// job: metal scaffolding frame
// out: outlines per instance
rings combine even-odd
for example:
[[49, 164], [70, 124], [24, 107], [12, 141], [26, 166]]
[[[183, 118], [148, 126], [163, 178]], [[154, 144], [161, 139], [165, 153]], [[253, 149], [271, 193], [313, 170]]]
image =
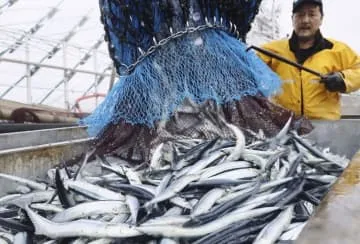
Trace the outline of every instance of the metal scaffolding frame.
[[1, 54], [5, 54], [7, 52], [11, 53], [18, 49], [22, 44], [26, 43], [26, 40], [30, 39], [37, 31], [41, 29], [42, 26], [44, 26], [44, 23], [54, 17], [59, 10], [58, 8], [64, 1], [65, 0], [61, 0], [55, 7], [51, 8], [51, 10], [43, 17], [32, 27], [19, 38], [11, 45], [10, 45], [6, 51]]
[[[101, 14], [93, 11], [98, 5], [97, 1], [73, 3], [69, 0], [52, 0], [44, 2], [39, 2], [36, 6], [26, 1], [8, 0], [0, 3], [0, 12], [2, 35], [0, 35], [0, 68], [5, 71], [0, 86], [0, 99], [12, 100], [30, 104], [40, 104], [64, 108], [70, 111], [79, 97], [100, 93], [108, 93], [107, 83], [112, 83], [117, 76], [113, 74], [113, 64], [108, 54], [107, 45], [102, 45], [104, 41], [103, 27], [99, 19], [94, 17]], [[62, 71], [63, 75], [57, 71], [54, 76], [48, 69]], [[60, 23], [63, 18], [66, 23], [63, 30]], [[94, 27], [96, 35], [90, 36]], [[51, 35], [54, 30], [59, 31], [55, 35]], [[18, 13], [24, 13], [25, 16], [15, 15]], [[75, 82], [81, 81], [81, 85], [77, 85]], [[86, 45], [82, 45], [82, 41], [86, 41]], [[28, 17], [26, 12], [22, 11], [29, 11]], [[79, 74], [85, 74], [90, 76], [84, 76]], [[83, 69], [81, 65], [86, 65]]]
[[[25, 66], [25, 70], [23, 75], [0, 92], [0, 99], [9, 99], [14, 93], [9, 94], [12, 90], [23, 87], [19, 85], [26, 80], [26, 96], [26, 102], [31, 105], [34, 100], [32, 96], [32, 78], [39, 70], [46, 69], [63, 70], [63, 76], [60, 81], [53, 84], [45, 95], [35, 98], [41, 104], [46, 104], [52, 94], [63, 86], [64, 107], [68, 110], [74, 107], [69, 98], [69, 83], [76, 74], [85, 74], [92, 75], [94, 81], [89, 85], [88, 80], [85, 87], [81, 87], [81, 91], [84, 96], [92, 92], [96, 94], [98, 91], [98, 86], [105, 80], [111, 83], [115, 79], [116, 75], [114, 75], [112, 62], [110, 58], [104, 63], [104, 61], [99, 65], [99, 47], [104, 43], [104, 36], [94, 36], [94, 40], [97, 40], [93, 46], [85, 48], [72, 45], [70, 41], [82, 31], [86, 30], [85, 27], [91, 18], [92, 9], [83, 14], [79, 15], [80, 20], [66, 33], [62, 39], [51, 41], [55, 44], [48, 45], [44, 45], [41, 50], [46, 51], [39, 60], [34, 60], [34, 55], [31, 55], [31, 43], [39, 40], [37, 32], [50, 23], [55, 16], [62, 11], [62, 4], [68, 0], [60, 0], [53, 6], [39, 19], [25, 31], [9, 31], [9, 40], [3, 38], [3, 44], [7, 45], [5, 49], [0, 52], [0, 65], [6, 65], [6, 63], [21, 64]], [[77, 58], [76, 65], [69, 66], [69, 50], [74, 50], [74, 47], [83, 53], [78, 59], [74, 54], [71, 58]], [[18, 0], [10, 0], [0, 6], [0, 14], [4, 13], [7, 9], [15, 4]], [[55, 56], [59, 58], [59, 51], [62, 56], [62, 63], [50, 64], [46, 62]], [[20, 48], [25, 54], [24, 59], [16, 58], [10, 55]], [[93, 68], [81, 69], [80, 65], [88, 63], [91, 58], [93, 61]], [[108, 57], [106, 48], [105, 59], [109, 58]], [[22, 4], [25, 2], [18, 1]], [[38, 55], [35, 59], [39, 59]], [[99, 27], [101, 25], [99, 20]]]
[[[113, 74], [107, 73], [105, 72], [110, 69], [111, 69], [112, 65], [111, 65], [108, 67], [102, 72], [96, 72], [91, 70], [87, 70], [75, 68], [66, 68], [62, 66], [50, 65], [40, 63], [36, 62], [27, 61], [15, 59], [1, 58], [0, 56], [0, 61], [3, 62], [13, 63], [22, 64], [29, 66], [34, 66], [40, 68], [46, 68], [71, 72], [87, 74], [101, 77], [98, 79], [99, 80], [101, 80], [101, 78], [109, 77]], [[90, 87], [93, 88], [93, 85]]]
[[8, 0], [7, 2], [0, 6], [0, 16], [3, 12], [7, 11], [5, 10], [12, 6], [17, 2], [19, 1], [17, 0]]
[[[41, 99], [39, 103], [43, 104], [46, 100], [60, 85], [64, 84], [65, 88], [64, 94], [65, 96], [65, 104], [67, 109], [70, 109], [70, 106], [67, 95], [68, 91], [66, 87], [68, 82], [73, 78], [76, 73], [76, 69], [81, 65], [87, 62], [92, 55], [94, 50], [95, 51], [97, 50], [104, 41], [104, 37], [102, 35], [100, 38], [82, 58], [77, 62], [71, 70], [70, 70], [66, 68], [66, 64], [64, 64], [65, 69], [64, 74], [64, 78], [59, 82]], [[96, 77], [96, 72], [94, 72], [95, 74], [95, 79]]]
[[[87, 15], [83, 16], [80, 20], [67, 34], [64, 38], [60, 41], [43, 57], [41, 59], [37, 64], [41, 64], [45, 61], [53, 57], [56, 53], [62, 49], [63, 43], [69, 42], [71, 39], [77, 32], [89, 19], [89, 12]], [[19, 85], [22, 80], [31, 78], [32, 76], [38, 72], [40, 68], [45, 66], [37, 65], [32, 67], [28, 67], [30, 66], [30, 62], [28, 61], [26, 62], [22, 62], [23, 64], [27, 64], [27, 68], [31, 68], [29, 69], [31, 70], [21, 77], [15, 82], [6, 90], [1, 94], [0, 95], [0, 99], [4, 98], [8, 93], [18, 85]], [[1, 59], [4, 60], [4, 58]]]

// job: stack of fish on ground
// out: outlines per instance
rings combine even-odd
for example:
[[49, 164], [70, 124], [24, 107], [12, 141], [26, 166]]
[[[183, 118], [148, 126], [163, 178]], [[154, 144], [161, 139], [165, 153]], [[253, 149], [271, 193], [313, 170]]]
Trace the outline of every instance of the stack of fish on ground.
[[258, 133], [251, 138], [246, 138], [240, 129], [233, 125], [226, 124], [235, 136], [229, 139], [219, 138], [211, 140], [188, 139], [169, 141], [161, 144], [154, 150], [151, 161], [135, 166], [125, 160], [109, 156], [98, 156], [90, 161], [93, 150], [88, 152], [79, 165], [50, 169], [46, 180], [36, 182], [10, 175], [0, 174], [1, 178], [17, 182], [19, 186], [18, 190], [0, 198], [0, 243], [82, 243], [196, 243], [290, 243], [296, 239], [316, 207], [348, 163], [347, 159], [318, 148], [309, 141], [293, 132], [288, 130], [292, 118], [274, 138], [265, 138]]

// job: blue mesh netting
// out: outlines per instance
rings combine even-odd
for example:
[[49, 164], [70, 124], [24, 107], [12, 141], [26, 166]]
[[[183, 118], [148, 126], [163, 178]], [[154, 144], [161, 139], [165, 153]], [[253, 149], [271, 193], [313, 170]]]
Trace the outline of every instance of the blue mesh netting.
[[147, 51], [155, 44], [177, 32], [190, 28], [205, 25], [214, 26], [219, 26], [226, 30], [231, 35], [243, 40], [250, 29], [253, 20], [258, 11], [261, 0], [99, 0], [99, 4], [101, 12], [101, 20], [104, 25], [107, 40], [109, 44], [109, 52], [116, 69], [119, 74], [126, 74], [128, 66], [134, 63], [141, 56], [143, 51]]
[[201, 103], [207, 100], [213, 100], [220, 104], [239, 99], [246, 95], [254, 95], [260, 92], [267, 97], [279, 88], [281, 83], [277, 75], [270, 70], [253, 52], [246, 52], [246, 45], [223, 31], [212, 29], [205, 30], [185, 35], [177, 39], [172, 40], [164, 46], [160, 47], [153, 53], [138, 64], [132, 73], [121, 77], [103, 102], [89, 117], [85, 118], [82, 122], [88, 125], [88, 131], [90, 135], [96, 135], [109, 123], [117, 124], [120, 120], [133, 124], [141, 124], [152, 127], [156, 121], [167, 120], [182, 103], [185, 98], [189, 98], [197, 103]]

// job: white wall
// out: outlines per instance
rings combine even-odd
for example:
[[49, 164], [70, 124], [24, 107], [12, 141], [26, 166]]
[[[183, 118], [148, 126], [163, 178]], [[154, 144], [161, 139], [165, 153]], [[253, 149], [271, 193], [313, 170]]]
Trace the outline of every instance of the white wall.
[[[321, 28], [322, 32], [325, 37], [329, 37], [341, 41], [343, 41], [349, 45], [357, 52], [360, 54], [360, 0], [323, 0], [324, 8], [324, 19], [323, 24]], [[291, 16], [292, 12], [292, 0], [274, 0], [281, 4], [281, 8], [280, 23], [281, 34], [283, 37], [287, 34], [291, 34], [292, 30]]]

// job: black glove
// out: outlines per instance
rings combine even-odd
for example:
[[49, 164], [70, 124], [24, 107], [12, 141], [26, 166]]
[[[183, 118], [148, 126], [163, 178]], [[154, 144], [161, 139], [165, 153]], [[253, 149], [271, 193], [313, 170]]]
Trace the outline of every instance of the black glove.
[[324, 83], [325, 86], [328, 91], [333, 92], [344, 92], [346, 91], [346, 87], [343, 76], [341, 73], [342, 72], [336, 72], [334, 73], [330, 73], [326, 75], [325, 76], [325, 77], [320, 80], [320, 83]]

